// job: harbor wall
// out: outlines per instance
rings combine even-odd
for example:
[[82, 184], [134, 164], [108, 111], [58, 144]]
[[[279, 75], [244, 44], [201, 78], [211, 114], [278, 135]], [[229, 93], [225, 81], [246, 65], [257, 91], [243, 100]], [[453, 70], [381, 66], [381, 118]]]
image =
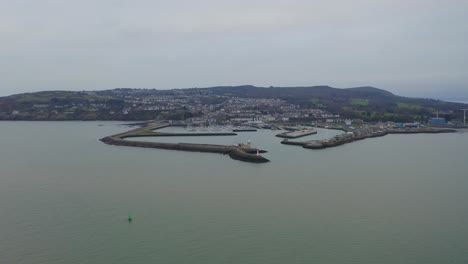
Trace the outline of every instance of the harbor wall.
[[332, 138], [319, 140], [307, 141], [300, 142], [296, 141], [290, 141], [286, 139], [281, 142], [282, 144], [291, 145], [301, 146], [308, 149], [320, 149], [338, 146], [360, 140], [363, 140], [369, 138], [381, 137], [390, 134], [429, 134], [450, 133], [457, 132], [453, 129], [446, 129], [424, 128], [420, 128], [418, 129], [389, 129], [381, 131], [357, 131], [352, 134], [344, 134], [336, 136]]
[[318, 132], [312, 129], [305, 129], [307, 130], [291, 131], [290, 131], [282, 133], [276, 135], [277, 137], [293, 139], [315, 134]]
[[122, 146], [129, 146], [147, 148], [154, 148], [163, 149], [184, 151], [199, 152], [203, 152], [223, 154], [228, 154], [231, 158], [247, 162], [262, 163], [269, 162], [269, 160], [261, 156], [255, 155], [250, 153], [255, 153], [258, 151], [255, 149], [245, 149], [245, 150], [241, 147], [220, 145], [202, 144], [180, 143], [167, 143], [157, 142], [135, 141], [126, 140], [115, 138], [111, 136], [100, 139], [103, 143], [111, 145]]
[[121, 138], [141, 137], [173, 137], [192, 136], [234, 136], [238, 134], [229, 132], [215, 133], [166, 133], [160, 132], [162, 133], [146, 134], [130, 134], [123, 137]]

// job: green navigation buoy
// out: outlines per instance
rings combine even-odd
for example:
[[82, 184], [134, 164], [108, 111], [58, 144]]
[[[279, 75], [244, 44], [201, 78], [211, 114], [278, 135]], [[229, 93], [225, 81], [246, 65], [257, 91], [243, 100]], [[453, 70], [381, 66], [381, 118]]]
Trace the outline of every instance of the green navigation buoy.
[[129, 214], [128, 218], [128, 222], [131, 222], [132, 220], [132, 218]]

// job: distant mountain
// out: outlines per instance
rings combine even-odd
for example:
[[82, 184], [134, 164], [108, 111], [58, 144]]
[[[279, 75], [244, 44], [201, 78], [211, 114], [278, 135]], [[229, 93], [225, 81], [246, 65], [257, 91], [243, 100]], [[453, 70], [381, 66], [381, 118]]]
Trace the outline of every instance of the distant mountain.
[[268, 98], [295, 99], [303, 99], [308, 100], [316, 98], [331, 99], [335, 97], [346, 98], [389, 98], [395, 96], [391, 93], [384, 90], [372, 87], [359, 87], [342, 89], [325, 86], [299, 87], [257, 87], [249, 85], [243, 86], [225, 86], [206, 88], [201, 88], [211, 91], [216, 94], [225, 95], [231, 95], [239, 97]]
[[[119, 88], [111, 90], [74, 92], [70, 91], [49, 91], [21, 94], [4, 97], [0, 97], [0, 120], [98, 120], [138, 120], [151, 119], [162, 114], [167, 118], [177, 118], [181, 119], [193, 116], [180, 104], [176, 111], [167, 111], [172, 103], [160, 101], [161, 105], [167, 105], [167, 107], [145, 107], [145, 98], [156, 97], [167, 98], [174, 98], [174, 102], [179, 102], [179, 98], [186, 98], [187, 103], [192, 101], [188, 99], [196, 96], [202, 98], [203, 104], [217, 104], [229, 97], [254, 98], [281, 99], [304, 108], [319, 108], [349, 118], [359, 118], [369, 121], [387, 120], [403, 122], [417, 120], [425, 121], [437, 111], [443, 116], [449, 119], [461, 118], [461, 108], [468, 108], [468, 104], [447, 102], [431, 99], [401, 97], [384, 90], [372, 87], [358, 87], [341, 89], [327, 86], [295, 87], [257, 87], [249, 85], [241, 86], [221, 86], [206, 88], [191, 88], [166, 90], [148, 89]], [[131, 112], [125, 110], [133, 108]]]

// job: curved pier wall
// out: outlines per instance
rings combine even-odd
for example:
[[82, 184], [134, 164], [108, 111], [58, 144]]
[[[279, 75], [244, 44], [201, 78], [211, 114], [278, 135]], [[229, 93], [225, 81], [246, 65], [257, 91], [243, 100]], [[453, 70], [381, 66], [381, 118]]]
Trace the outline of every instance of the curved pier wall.
[[229, 132], [224, 132], [226, 133], [165, 133], [145, 134], [135, 134], [125, 135], [120, 138], [142, 137], [172, 137], [191, 136], [235, 136], [238, 134]]
[[233, 159], [249, 162], [258, 163], [264, 163], [269, 162], [269, 160], [261, 156], [258, 156], [254, 154], [250, 154], [236, 148], [234, 148], [229, 152], [229, 156]]
[[181, 143], [170, 143], [154, 142], [138, 141], [134, 141], [112, 138], [114, 137], [106, 137], [100, 140], [106, 144], [124, 146], [129, 146], [149, 148], [155, 148], [166, 149], [179, 150], [199, 152], [227, 153], [229, 152], [229, 147], [218, 145], [199, 144]]
[[429, 134], [448, 133], [452, 133], [457, 131], [453, 129], [435, 129], [424, 129], [391, 129], [383, 131], [370, 133], [367, 134], [363, 133], [364, 134], [359, 133], [351, 136], [347, 135], [342, 135], [337, 138], [332, 138], [323, 140], [309, 141], [297, 142], [285, 140], [281, 142], [282, 144], [303, 146], [303, 148], [312, 149], [320, 149], [338, 146], [360, 140], [363, 140], [369, 138], [381, 137], [390, 134]]
[[269, 160], [261, 156], [257, 156], [256, 154], [250, 154], [245, 151], [251, 152], [258, 151], [255, 149], [247, 149], [243, 150], [239, 147], [226, 146], [220, 145], [201, 144], [179, 143], [166, 143], [156, 142], [134, 141], [124, 140], [119, 138], [111, 137], [106, 137], [100, 140], [102, 142], [110, 145], [125, 146], [141, 147], [146, 148], [154, 148], [174, 150], [184, 151], [199, 152], [203, 152], [224, 154], [228, 154], [231, 158], [247, 162], [260, 163], [269, 162]]

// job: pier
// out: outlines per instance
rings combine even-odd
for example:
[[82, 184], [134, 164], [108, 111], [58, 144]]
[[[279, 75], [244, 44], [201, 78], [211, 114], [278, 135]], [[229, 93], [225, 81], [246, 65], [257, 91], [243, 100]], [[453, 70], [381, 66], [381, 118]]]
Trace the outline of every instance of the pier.
[[393, 128], [391, 129], [384, 129], [380, 130], [372, 129], [363, 129], [352, 131], [354, 132], [348, 131], [348, 132], [331, 138], [319, 140], [304, 141], [300, 142], [296, 141], [290, 141], [286, 139], [281, 142], [282, 144], [291, 145], [301, 146], [308, 149], [321, 149], [339, 146], [345, 144], [360, 140], [367, 139], [365, 138], [381, 137], [390, 134], [417, 134], [424, 133], [428, 134], [443, 133], [452, 133], [457, 131], [453, 129], [429, 128], [409, 128], [397, 129]]
[[318, 132], [313, 129], [302, 129], [298, 130], [290, 131], [278, 134], [275, 136], [279, 137], [291, 139], [298, 138], [314, 134], [318, 134], [316, 133]]
[[170, 133], [158, 132], [157, 130], [170, 126], [170, 124], [149, 123], [147, 126], [135, 129], [122, 133], [102, 138], [100, 141], [108, 145], [129, 146], [147, 148], [153, 148], [184, 151], [203, 152], [225, 154], [234, 159], [246, 162], [259, 163], [269, 162], [269, 160], [258, 154], [267, 152], [266, 151], [252, 148], [248, 145], [223, 145], [205, 144], [183, 143], [168, 143], [156, 142], [138, 141], [126, 140], [126, 138], [139, 137], [156, 137], [179, 136], [227, 136], [238, 135], [234, 133]]
[[243, 128], [239, 129], [234, 129], [231, 131], [236, 132], [256, 132], [257, 130], [258, 129], [250, 128]]

